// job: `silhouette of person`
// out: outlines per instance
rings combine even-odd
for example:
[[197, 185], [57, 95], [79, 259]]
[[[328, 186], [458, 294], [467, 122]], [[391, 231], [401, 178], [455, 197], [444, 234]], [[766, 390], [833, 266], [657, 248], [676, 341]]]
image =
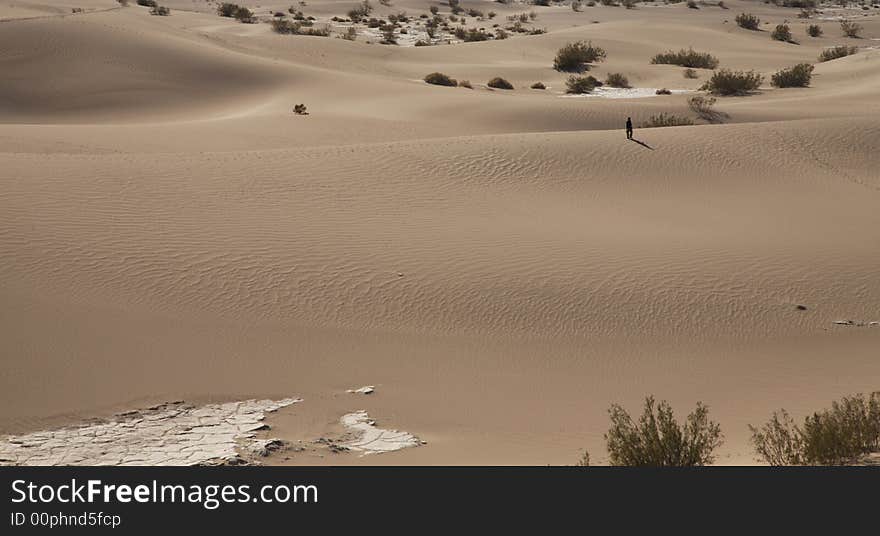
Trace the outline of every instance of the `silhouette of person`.
[[626, 121], [626, 135], [628, 140], [631, 140], [633, 137], [633, 125], [630, 117], [628, 117]]

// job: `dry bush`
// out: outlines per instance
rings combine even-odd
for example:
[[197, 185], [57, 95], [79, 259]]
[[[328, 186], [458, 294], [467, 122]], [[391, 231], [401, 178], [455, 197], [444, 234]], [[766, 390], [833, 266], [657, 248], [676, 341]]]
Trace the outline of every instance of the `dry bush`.
[[862, 30], [862, 26], [857, 23], [848, 20], [844, 20], [839, 23], [844, 36], [854, 38], [860, 38], [860, 34]]
[[621, 406], [615, 404], [608, 410], [612, 425], [605, 436], [611, 466], [659, 466], [690, 467], [711, 464], [714, 460], [714, 451], [723, 443], [720, 425], [708, 419], [708, 408], [698, 401], [696, 408], [681, 425], [676, 421], [671, 406], [665, 401], [661, 401], [656, 408], [654, 398], [649, 396], [646, 400], [642, 415], [636, 423]]
[[771, 465], [842, 465], [854, 463], [867, 454], [880, 451], [880, 391], [866, 396], [862, 394], [846, 397], [832, 403], [832, 407], [807, 417], [802, 426], [798, 426], [784, 409], [777, 412], [760, 428], [749, 426], [752, 433], [752, 443], [760, 459]]
[[488, 87], [496, 89], [510, 90], [514, 89], [513, 85], [508, 81], [500, 77], [496, 77], [492, 79], [487, 83]]
[[679, 116], [663, 112], [650, 116], [649, 119], [641, 124], [639, 128], [653, 128], [660, 127], [683, 126], [694, 125], [693, 120], [687, 117]]
[[699, 9], [699, 7], [695, 0], [687, 0], [686, 4], [689, 9]]
[[619, 88], [629, 88], [631, 87], [627, 78], [627, 77], [620, 73], [611, 73], [606, 76], [605, 85], [612, 87]]
[[541, 82], [536, 82], [529, 87], [532, 89], [545, 90], [546, 86]]
[[296, 104], [293, 109], [293, 112], [298, 115], [308, 115], [307, 108], [305, 104]]
[[756, 16], [749, 13], [741, 13], [736, 16], [735, 20], [737, 25], [745, 29], [756, 31], [759, 29], [760, 19]]
[[169, 16], [171, 12], [170, 8], [164, 6], [160, 6], [151, 7], [150, 12], [151, 15], [162, 16]]
[[701, 89], [710, 93], [717, 95], [731, 96], [732, 95], [746, 95], [758, 89], [763, 81], [763, 76], [753, 71], [734, 71], [727, 69], [723, 69], [715, 71], [709, 81], [707, 81]]
[[457, 81], [447, 75], [438, 72], [434, 72], [429, 74], [425, 76], [424, 81], [429, 84], [453, 87], [457, 85]]
[[655, 95], [671, 95], [672, 93], [669, 89], [665, 88], [660, 88], [655, 91]]
[[686, 68], [683, 72], [683, 74], [684, 78], [691, 79], [696, 79], [699, 77], [698, 72], [691, 68]]
[[842, 45], [825, 49], [820, 54], [818, 58], [819, 63], [840, 58], [857, 53], [857, 47]]
[[771, 84], [775, 87], [781, 88], [794, 87], [809, 87], [814, 66], [806, 63], [802, 63], [786, 69], [781, 70], [772, 75], [771, 80]]
[[363, 0], [358, 6], [347, 12], [347, 16], [354, 22], [359, 22], [368, 16], [369, 16], [373, 9], [372, 5], [370, 4], [369, 0]]
[[720, 123], [729, 117], [726, 113], [713, 109], [717, 99], [713, 97], [707, 97], [700, 95], [696, 95], [688, 98], [688, 107], [702, 119], [712, 123]]
[[567, 72], [581, 72], [587, 68], [587, 64], [604, 61], [607, 57], [605, 50], [597, 46], [593, 46], [591, 42], [580, 41], [572, 43], [568, 43], [558, 51], [554, 61], [553, 67], [558, 71]]
[[590, 93], [597, 87], [601, 86], [603, 84], [593, 76], [583, 76], [571, 75], [566, 81], [566, 93], [571, 94], [583, 94]]
[[693, 68], [700, 68], [713, 69], [717, 67], [719, 62], [717, 58], [708, 53], [697, 52], [692, 48], [687, 49], [682, 49], [678, 51], [669, 51], [655, 55], [650, 62], [653, 64], [670, 64]]
[[457, 38], [465, 42], [476, 42], [489, 40], [490, 35], [482, 30], [474, 28], [466, 29], [462, 27], [455, 28], [454, 34]]
[[807, 34], [811, 37], [819, 37], [824, 33], [819, 25], [812, 24], [814, 25], [809, 25], [807, 28]]
[[157, 0], [137, 0], [137, 4], [140, 6], [149, 7], [157, 7], [158, 5], [156, 1]]
[[791, 43], [795, 43], [794, 42], [789, 26], [786, 24], [778, 24], [775, 28], [771, 34], [771, 38], [774, 40]]

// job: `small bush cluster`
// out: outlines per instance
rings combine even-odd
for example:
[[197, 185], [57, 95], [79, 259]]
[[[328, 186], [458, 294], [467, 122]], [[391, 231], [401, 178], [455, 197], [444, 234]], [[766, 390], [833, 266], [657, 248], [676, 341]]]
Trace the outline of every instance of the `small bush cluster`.
[[507, 80], [500, 77], [496, 77], [492, 79], [487, 83], [488, 87], [496, 89], [510, 90], [514, 89], [513, 85]]
[[243, 23], [251, 23], [256, 22], [254, 15], [248, 8], [231, 3], [223, 3], [218, 6], [217, 11], [220, 16], [234, 18]]
[[481, 29], [472, 28], [466, 29], [462, 27], [459, 27], [454, 30], [454, 35], [459, 39], [465, 42], [475, 42], [490, 40], [490, 35]]
[[457, 85], [457, 81], [445, 74], [437, 72], [429, 74], [425, 76], [424, 81], [429, 84], [452, 87], [454, 87]]
[[698, 72], [691, 68], [686, 68], [683, 72], [683, 74], [684, 78], [691, 79], [696, 79], [699, 77]]
[[857, 53], [857, 47], [843, 45], [825, 49], [821, 52], [818, 58], [818, 62], [823, 62], [833, 60]]
[[611, 426], [605, 436], [610, 464], [614, 466], [659, 466], [690, 467], [711, 464], [714, 460], [714, 451], [723, 443], [720, 425], [708, 419], [708, 408], [701, 403], [697, 403], [696, 409], [689, 415], [684, 423], [680, 424], [676, 421], [671, 406], [664, 400], [655, 407], [655, 398], [648, 396], [645, 401], [643, 413], [636, 423], [625, 409], [615, 403], [609, 410]]
[[672, 94], [671, 90], [670, 90], [666, 88], [660, 88], [655, 91], [656, 96], [657, 95], [670, 95]]
[[629, 88], [631, 87], [627, 78], [627, 77], [620, 73], [611, 73], [606, 76], [605, 85], [612, 87], [619, 88]]
[[736, 16], [735, 20], [738, 26], [742, 27], [742, 28], [755, 31], [759, 29], [760, 19], [756, 16], [749, 13], [741, 13]]
[[814, 66], [806, 63], [802, 63], [786, 69], [781, 70], [772, 75], [771, 80], [771, 84], [775, 87], [781, 88], [794, 87], [805, 87], [809, 86]]
[[687, 117], [679, 116], [662, 112], [658, 114], [651, 115], [647, 121], [643, 122], [640, 126], [642, 128], [655, 128], [662, 127], [683, 126], [694, 125], [693, 120]]
[[597, 87], [602, 86], [602, 82], [591, 76], [585, 76], [571, 75], [566, 81], [566, 93], [571, 94], [585, 94], [590, 93]]
[[880, 451], [880, 392], [874, 392], [867, 396], [861, 394], [847, 397], [832, 403], [831, 409], [823, 410], [805, 418], [803, 425], [798, 426], [785, 410], [776, 411], [769, 421], [759, 428], [750, 426], [752, 444], [761, 460], [773, 466], [794, 465], [843, 465], [853, 463], [866, 454]]
[[597, 46], [593, 46], [591, 42], [579, 41], [578, 42], [570, 43], [559, 49], [554, 60], [553, 66], [557, 71], [568, 72], [581, 72], [587, 68], [587, 64], [603, 61], [607, 58], [605, 50]]
[[296, 104], [295, 106], [294, 104], [293, 112], [298, 115], [308, 115], [307, 108], [305, 104]]
[[706, 83], [701, 89], [713, 94], [729, 96], [732, 95], [745, 95], [758, 89], [763, 81], [763, 77], [759, 74], [753, 71], [735, 71], [727, 69], [722, 69], [713, 73], [712, 77]]
[[692, 48], [687, 49], [682, 49], [678, 51], [669, 51], [655, 55], [650, 62], [653, 64], [670, 64], [693, 68], [698, 68], [715, 69], [719, 63], [718, 59], [709, 53], [697, 52]]
[[157, 0], [137, 0], [137, 5], [147, 7], [157, 7], [158, 5], [156, 1]]
[[774, 40], [791, 43], [794, 42], [789, 26], [786, 24], [778, 24], [775, 28], [771, 34], [771, 38]]
[[347, 14], [348, 18], [355, 22], [359, 22], [369, 16], [373, 9], [372, 5], [370, 4], [369, 0], [364, 0], [358, 6], [348, 11]]
[[823, 33], [821, 26], [814, 24], [807, 26], [807, 34], [811, 37], [820, 37]]
[[[330, 31], [329, 27], [315, 28], [298, 21], [291, 21], [280, 19], [276, 19], [271, 21], [272, 30], [280, 34], [313, 36], [326, 37], [330, 36]], [[356, 36], [356, 31], [353, 35], [344, 34], [343, 38], [354, 40]]]
[[720, 123], [729, 116], [725, 113], [713, 109], [717, 99], [710, 97], [700, 95], [696, 95], [688, 98], [688, 107], [702, 119], [711, 123]]

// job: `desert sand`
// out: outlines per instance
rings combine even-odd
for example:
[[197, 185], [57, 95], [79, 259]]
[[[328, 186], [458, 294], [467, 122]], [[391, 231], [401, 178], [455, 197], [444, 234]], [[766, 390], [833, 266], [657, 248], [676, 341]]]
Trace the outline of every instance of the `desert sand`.
[[[683, 3], [582, 7], [462, 0], [463, 8], [498, 12], [492, 21], [468, 17], [468, 27], [506, 26], [508, 15], [534, 11], [543, 34], [431, 46], [385, 45], [364, 32], [353, 41], [337, 38], [347, 25], [334, 25], [331, 37], [277, 35], [267, 22], [291, 3], [242, 1], [260, 20], [250, 25], [216, 15], [216, 2], [165, 0], [171, 16], [151, 16], [147, 7], [107, 0], [0, 1], [0, 434], [22, 436], [179, 400], [203, 409], [237, 401], [303, 399], [264, 416], [271, 435], [295, 447], [262, 459], [269, 464], [573, 464], [583, 448], [602, 464], [608, 405], [618, 402], [635, 412], [646, 394], [670, 401], [681, 417], [702, 400], [726, 436], [717, 464], [756, 464], [747, 429], [783, 406], [797, 418], [845, 394], [877, 390], [880, 382], [880, 303], [880, 8], [825, 8], [811, 19], [797, 19], [798, 10], [742, 0], [690, 9]], [[712, 125], [693, 116], [686, 101], [712, 73], [687, 80], [678, 66], [649, 64], [654, 53], [690, 46], [716, 55], [724, 68], [757, 70], [766, 77], [760, 92], [717, 100], [725, 121]], [[557, 48], [576, 40], [590, 40], [608, 51], [590, 74], [624, 73], [635, 88], [682, 90], [671, 95], [634, 98], [564, 97], [565, 74], [552, 69]], [[344, 416], [362, 423], [366, 416], [418, 447], [371, 455], [332, 447], [347, 438]], [[776, 89], [768, 83], [773, 72], [800, 62], [816, 63], [811, 88]], [[356, 7], [356, 1], [312, 0], [298, 8], [322, 25]], [[433, 0], [393, 0], [391, 6], [374, 4], [376, 18], [404, 11], [416, 19], [433, 5], [446, 17], [450, 6]], [[658, 112], [692, 116], [694, 126], [642, 129], [637, 126]], [[472, 83], [473, 88], [429, 86], [421, 79], [435, 70]], [[855, 55], [816, 64], [821, 49], [844, 44], [860, 48]], [[864, 25], [863, 38], [843, 38], [835, 18], [845, 16]], [[770, 40], [769, 29], [787, 19], [799, 45]], [[733, 22], [741, 11], [761, 16], [763, 32], [745, 31]], [[512, 82], [514, 91], [490, 90], [484, 84], [498, 75]], [[632, 115], [641, 144], [626, 141], [622, 124]], [[806, 24], [822, 25], [824, 37], [808, 38]], [[371, 394], [346, 392], [373, 385]], [[310, 114], [291, 113], [302, 102]]]

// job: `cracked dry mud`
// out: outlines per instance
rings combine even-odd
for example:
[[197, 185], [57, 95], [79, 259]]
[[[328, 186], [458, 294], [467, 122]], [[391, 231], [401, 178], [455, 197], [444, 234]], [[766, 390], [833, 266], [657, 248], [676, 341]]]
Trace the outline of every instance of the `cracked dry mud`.
[[258, 439], [256, 432], [267, 427], [263, 422], [266, 414], [301, 401], [301, 399], [288, 398], [279, 400], [249, 400], [193, 407], [180, 403], [165, 404], [144, 410], [126, 412], [101, 422], [0, 438], [0, 465], [123, 465], [173, 466], [210, 464], [232, 464], [245, 462], [247, 458], [266, 454], [279, 441], [272, 439]]

